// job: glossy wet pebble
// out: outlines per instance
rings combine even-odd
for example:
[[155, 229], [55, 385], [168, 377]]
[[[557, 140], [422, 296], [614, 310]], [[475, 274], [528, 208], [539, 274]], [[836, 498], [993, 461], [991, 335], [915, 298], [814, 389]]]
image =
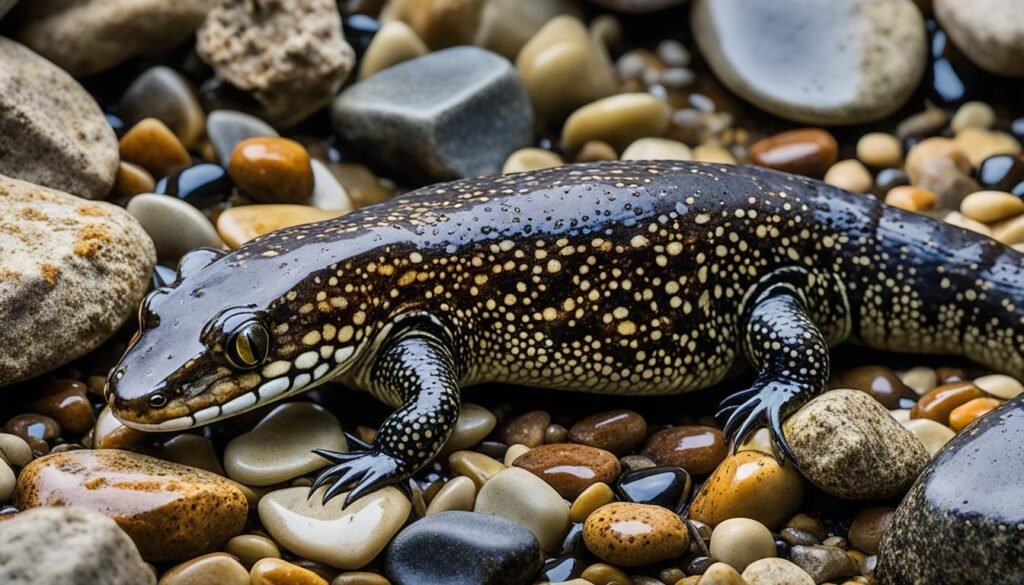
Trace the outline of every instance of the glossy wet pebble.
[[252, 568], [250, 572], [251, 585], [328, 585], [328, 582], [314, 571], [280, 559], [267, 558], [258, 562]]
[[728, 446], [720, 430], [714, 427], [695, 425], [686, 425], [657, 432], [648, 439], [644, 451], [656, 462], [660, 465], [681, 467], [691, 474], [700, 475], [710, 473], [724, 460], [728, 453]]
[[803, 498], [803, 479], [792, 465], [780, 466], [773, 456], [756, 451], [742, 451], [726, 458], [703, 485], [690, 506], [690, 517], [713, 526], [727, 519], [741, 517], [757, 520], [771, 529], [778, 528], [797, 510]]
[[90, 429], [95, 424], [95, 416], [88, 398], [86, 385], [78, 381], [66, 379], [58, 379], [42, 384], [28, 404], [31, 411], [51, 418], [63, 429], [71, 433], [80, 434]]
[[232, 194], [233, 184], [226, 170], [219, 165], [210, 163], [198, 163], [176, 171], [160, 180], [153, 189], [155, 193], [168, 195], [177, 197], [200, 209], [207, 208], [226, 200]]
[[141, 167], [132, 163], [120, 161], [114, 183], [110, 193], [111, 200], [127, 199], [141, 193], [153, 192], [156, 183], [152, 175]]
[[205, 121], [202, 109], [190, 84], [180, 73], [166, 66], [155, 66], [145, 71], [134, 80], [122, 96], [119, 103], [119, 114], [126, 124], [133, 125], [144, 118], [155, 118], [161, 120], [179, 139], [186, 146], [195, 146], [205, 130]]
[[597, 483], [592, 485], [582, 492], [573, 502], [570, 509], [570, 520], [575, 523], [584, 522], [589, 515], [598, 508], [614, 501], [615, 495], [611, 488], [607, 484], [601, 483]]
[[761, 523], [748, 518], [732, 518], [722, 522], [715, 527], [710, 539], [710, 553], [715, 560], [723, 562], [741, 572], [749, 565], [755, 561], [765, 558], [775, 557], [777, 553], [775, 539], [771, 532]]
[[834, 137], [825, 130], [814, 128], [787, 131], [761, 140], [751, 146], [749, 152], [750, 159], [753, 164], [781, 171], [813, 177], [822, 177], [832, 164], [836, 161], [838, 145]]
[[847, 499], [880, 499], [900, 495], [910, 486], [928, 460], [928, 455], [922, 444], [889, 415], [887, 410], [865, 393], [853, 390], [833, 390], [819, 396], [807, 404], [785, 422], [785, 435], [805, 477], [810, 481], [830, 494]]
[[644, 418], [635, 411], [627, 410], [614, 410], [598, 413], [584, 418], [575, 423], [569, 430], [568, 438], [571, 442], [584, 444], [611, 452], [616, 455], [622, 455], [640, 446], [647, 434], [647, 424]]
[[532, 448], [543, 444], [545, 431], [551, 421], [550, 413], [540, 410], [534, 410], [522, 414], [510, 419], [503, 424], [498, 437], [505, 443], [510, 445], [521, 444]]
[[548, 551], [556, 550], [569, 527], [569, 507], [555, 489], [530, 472], [517, 467], [512, 467], [503, 470], [487, 481], [479, 491], [474, 507], [474, 512], [499, 516], [529, 529], [537, 538], [543, 550]]
[[451, 452], [468, 448], [474, 446], [486, 437], [494, 428], [497, 422], [494, 414], [487, 409], [478, 405], [470, 403], [463, 403], [455, 426], [444, 447], [444, 452]]
[[616, 457], [607, 451], [584, 445], [567, 443], [544, 444], [532, 449], [515, 460], [512, 465], [528, 470], [551, 486], [564, 498], [572, 500], [588, 487], [597, 482], [612, 483], [620, 472], [620, 464]]
[[594, 140], [599, 140], [607, 143], [620, 152], [636, 140], [641, 138], [661, 136], [668, 127], [670, 114], [669, 107], [662, 101], [647, 93], [624, 93], [594, 101], [578, 109], [570, 115], [563, 126], [561, 139], [562, 145], [566, 150], [575, 152], [588, 142]]
[[749, 585], [814, 585], [815, 580], [798, 566], [788, 560], [777, 558], [768, 558], [753, 562], [742, 572], [742, 578]]
[[610, 503], [591, 513], [584, 526], [583, 537], [588, 549], [602, 560], [617, 566], [630, 567], [642, 566], [680, 556], [686, 551], [688, 544], [688, 532], [681, 519], [674, 513], [661, 507], [634, 503]]
[[248, 205], [230, 208], [218, 215], [216, 232], [231, 249], [238, 248], [246, 242], [259, 236], [283, 228], [326, 220], [339, 216], [342, 212], [319, 209], [304, 205], [282, 204], [263, 204], [259, 205]]
[[1016, 397], [1024, 392], [1024, 385], [1018, 380], [1010, 376], [999, 374], [993, 374], [980, 377], [973, 381], [974, 385], [990, 395], [1004, 400], [1008, 400]]
[[969, 382], [955, 382], [935, 387], [920, 398], [911, 410], [911, 418], [926, 418], [944, 424], [948, 424], [951, 412], [956, 408], [972, 400], [985, 397], [985, 393], [973, 384]]
[[25, 508], [50, 505], [78, 505], [101, 512], [115, 519], [137, 544], [144, 558], [150, 561], [182, 560], [214, 550], [241, 531], [248, 509], [245, 497], [233, 482], [205, 471], [130, 452], [114, 450], [79, 450], [55, 454], [37, 459], [24, 469], [18, 479], [18, 503]]
[[388, 547], [385, 558], [385, 573], [394, 585], [524, 585], [533, 582], [533, 577], [541, 567], [542, 557], [538, 541], [530, 531], [508, 520], [495, 516], [470, 512], [449, 511], [416, 521], [400, 532]]
[[615, 484], [615, 490], [622, 500], [637, 503], [656, 505], [672, 510], [681, 510], [689, 499], [692, 489], [692, 482], [688, 473], [684, 470], [673, 467], [652, 467], [643, 469], [628, 471], [619, 476]]
[[230, 177], [242, 192], [262, 203], [299, 203], [307, 200], [313, 191], [314, 181], [309, 155], [305, 148], [297, 142], [286, 138], [273, 137], [269, 138], [248, 138], [238, 143], [232, 152], [227, 168]]
[[162, 262], [173, 266], [177, 264], [178, 259], [190, 250], [200, 247], [222, 248], [223, 244], [216, 230], [204, 214], [188, 203], [172, 196], [146, 193], [135, 196], [128, 202], [127, 210], [144, 228], [155, 246], [158, 259]]
[[244, 484], [254, 486], [264, 486], [282, 482], [316, 470], [328, 464], [323, 458], [311, 452], [310, 445], [331, 451], [348, 452], [348, 445], [340, 425], [332, 414], [316, 404], [304, 402], [289, 402], [276, 407], [261, 420], [252, 430], [233, 439], [226, 447], [224, 453], [224, 465], [229, 477]]
[[161, 576], [158, 585], [201, 585], [213, 583], [220, 585], [250, 585], [249, 571], [233, 556], [225, 553], [210, 553], [174, 566]]
[[908, 386], [888, 367], [872, 365], [853, 368], [842, 373], [838, 378], [839, 383], [844, 387], [863, 391], [869, 394], [887, 409], [901, 408], [901, 399], [917, 400], [917, 396], [912, 389]]
[[359, 569], [371, 561], [387, 544], [408, 518], [412, 507], [409, 501], [397, 488], [389, 487], [364, 496], [342, 509], [347, 491], [322, 506], [323, 495], [328, 487], [320, 488], [309, 497], [309, 487], [297, 487], [281, 489], [263, 496], [259, 504], [259, 517], [267, 531], [280, 546], [300, 556], [342, 569]]
[[482, 453], [462, 450], [451, 454], [447, 459], [453, 473], [469, 478], [478, 489], [492, 478], [506, 468], [504, 464]]
[[257, 562], [264, 558], [280, 558], [281, 554], [279, 547], [270, 539], [265, 536], [257, 534], [242, 534], [229, 540], [223, 548], [224, 552], [234, 556], [245, 568], [250, 569]]
[[477, 493], [476, 486], [470, 478], [463, 476], [459, 476], [449, 480], [431, 500], [424, 515], [429, 516], [450, 511], [472, 511]]
[[358, 78], [362, 79], [389, 67], [427, 54], [429, 50], [416, 33], [405, 23], [399, 20], [394, 20], [386, 23], [377, 31], [361, 59]]
[[208, 137], [220, 164], [225, 166], [229, 163], [231, 155], [238, 144], [244, 140], [251, 138], [264, 137], [277, 137], [278, 133], [274, 128], [258, 117], [239, 111], [224, 109], [220, 109], [211, 112], [207, 115], [206, 124]]
[[123, 160], [140, 166], [157, 178], [161, 178], [191, 163], [191, 156], [174, 133], [161, 121], [155, 118], [145, 118], [132, 126], [119, 140], [120, 155]]

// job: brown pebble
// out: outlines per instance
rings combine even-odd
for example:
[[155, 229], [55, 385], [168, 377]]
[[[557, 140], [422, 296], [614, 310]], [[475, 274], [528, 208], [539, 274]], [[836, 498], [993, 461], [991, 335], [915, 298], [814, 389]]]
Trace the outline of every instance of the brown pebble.
[[854, 518], [849, 531], [849, 540], [855, 548], [868, 554], [877, 554], [882, 537], [895, 511], [895, 508], [886, 506], [880, 506], [861, 509]]
[[586, 568], [580, 575], [581, 578], [595, 585], [633, 585], [629, 576], [617, 567], [604, 563], [594, 563]]
[[95, 416], [90, 403], [86, 395], [88, 390], [85, 384], [76, 380], [60, 379], [43, 384], [27, 405], [32, 412], [50, 417], [58, 423], [61, 428], [69, 432], [77, 434], [83, 433], [91, 428], [95, 422]]
[[647, 432], [647, 425], [645, 419], [639, 414], [630, 410], [614, 410], [594, 414], [579, 421], [570, 428], [568, 437], [570, 441], [587, 445], [608, 451], [616, 455], [622, 455], [634, 450], [642, 444]]
[[264, 558], [279, 558], [282, 554], [274, 541], [262, 535], [256, 534], [243, 534], [232, 538], [224, 545], [224, 551], [238, 558], [244, 567], [251, 568], [255, 563]]
[[121, 161], [115, 176], [115, 181], [111, 193], [111, 198], [116, 199], [127, 199], [137, 194], [153, 192], [155, 185], [155, 181], [152, 175], [142, 167], [125, 161]]
[[985, 393], [970, 382], [955, 382], [948, 384], [944, 384], [933, 389], [921, 397], [911, 410], [911, 419], [927, 418], [948, 426], [951, 412], [956, 408], [972, 400], [985, 397]]
[[92, 432], [92, 448], [97, 449], [130, 449], [140, 445], [147, 435], [145, 432], [125, 426], [113, 416], [109, 406], [105, 406], [99, 414]]
[[954, 432], [959, 432], [965, 428], [974, 421], [1002, 405], [1004, 401], [989, 397], [984, 397], [971, 400], [953, 409], [950, 413], [948, 421], [949, 426]]
[[846, 371], [838, 378], [841, 387], [863, 391], [869, 394], [889, 410], [900, 408], [900, 398], [917, 399], [916, 393], [899, 378], [890, 368], [874, 365], [853, 368]]
[[448, 458], [449, 464], [454, 474], [469, 477], [479, 489], [491, 478], [507, 467], [501, 463], [486, 455], [476, 452], [463, 450], [452, 453]]
[[550, 424], [545, 431], [545, 435], [544, 440], [545, 444], [564, 443], [568, 436], [568, 430], [563, 425], [557, 424]]
[[22, 437], [30, 446], [34, 454], [41, 455], [49, 452], [49, 443], [60, 436], [60, 427], [54, 419], [41, 415], [28, 413], [15, 416], [6, 422], [2, 430], [7, 433]]
[[331, 581], [330, 585], [390, 585], [390, 581], [382, 575], [368, 572], [347, 572], [337, 576]]
[[963, 381], [968, 379], [966, 371], [962, 368], [946, 367], [937, 367], [935, 370], [939, 385], [949, 384], [955, 382]]
[[551, 421], [550, 414], [541, 410], [536, 410], [525, 413], [506, 422], [500, 432], [499, 440], [507, 445], [522, 444], [532, 448], [543, 444], [545, 432]]
[[773, 456], [755, 451], [743, 451], [727, 457], [703, 485], [690, 505], [690, 517], [713, 526], [729, 518], [749, 518], [759, 521], [770, 529], [776, 529], [797, 510], [803, 499], [803, 479], [792, 465], [780, 466]]
[[251, 579], [251, 585], [328, 585], [327, 581], [314, 572], [283, 560], [267, 558], [260, 561], [254, 565], [250, 573]]
[[308, 199], [313, 192], [314, 180], [309, 154], [303, 146], [294, 140], [277, 137], [258, 137], [244, 140], [237, 145], [232, 152], [228, 166], [228, 173], [239, 189], [257, 201], [268, 203], [301, 203]]
[[583, 536], [587, 548], [603, 561], [622, 567], [638, 567], [681, 556], [687, 549], [689, 539], [687, 529], [678, 515], [667, 509], [657, 506], [624, 502], [618, 502], [603, 506], [590, 515], [584, 525]]
[[753, 164], [782, 171], [813, 177], [820, 178], [837, 159], [838, 145], [834, 137], [825, 130], [818, 128], [806, 128], [784, 132], [761, 140], [751, 146], [748, 154]]
[[926, 211], [935, 208], [938, 200], [936, 194], [924, 188], [909, 186], [896, 186], [889, 190], [885, 196], [884, 202], [888, 205], [916, 213]]
[[621, 471], [619, 462], [613, 454], [604, 450], [579, 444], [561, 443], [537, 446], [513, 461], [513, 466], [523, 468], [539, 477], [554, 488], [562, 497], [571, 500], [578, 496], [591, 485], [600, 482], [609, 484], [615, 481]]
[[649, 438], [644, 450], [658, 465], [681, 467], [694, 476], [710, 473], [724, 460], [728, 453], [728, 447], [720, 429], [708, 426], [688, 425], [667, 429], [656, 433]]
[[191, 164], [191, 157], [176, 135], [160, 120], [153, 118], [147, 118], [138, 122], [122, 136], [119, 142], [119, 149], [122, 160], [138, 165], [157, 178], [161, 178], [180, 168]]
[[614, 148], [605, 142], [597, 140], [591, 140], [584, 144], [575, 158], [575, 162], [581, 163], [617, 160], [618, 155]]
[[161, 578], [158, 585], [250, 585], [249, 572], [232, 555], [224, 553], [211, 553], [187, 561], [176, 566], [167, 571]]

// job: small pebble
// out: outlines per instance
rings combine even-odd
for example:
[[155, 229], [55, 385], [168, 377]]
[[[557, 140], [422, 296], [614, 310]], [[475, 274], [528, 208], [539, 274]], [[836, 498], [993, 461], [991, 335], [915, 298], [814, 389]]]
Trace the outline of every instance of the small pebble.
[[922, 366], [909, 369], [900, 376], [901, 381], [919, 395], [922, 395], [933, 388], [938, 385], [938, 377], [934, 369]]
[[796, 511], [802, 501], [804, 491], [802, 478], [792, 465], [780, 466], [773, 456], [755, 451], [742, 451], [727, 457], [704, 484], [690, 505], [690, 518], [712, 525], [716, 525], [730, 518], [744, 517], [756, 520], [771, 528], [777, 528]]
[[974, 385], [990, 395], [1005, 400], [1010, 400], [1024, 393], [1024, 385], [1020, 381], [1013, 377], [1001, 374], [993, 374], [980, 377], [973, 381]]
[[231, 155], [237, 145], [245, 139], [257, 137], [277, 137], [278, 133], [274, 128], [258, 117], [242, 112], [231, 110], [217, 110], [209, 113], [206, 122], [208, 136], [216, 154], [219, 163], [226, 166], [230, 162]]
[[175, 197], [146, 193], [134, 196], [127, 204], [127, 211], [136, 218], [153, 241], [159, 262], [174, 266], [181, 257], [193, 249], [201, 247], [221, 248], [223, 244], [216, 230], [204, 214], [191, 205]]
[[448, 456], [448, 461], [453, 473], [467, 477], [473, 481], [477, 488], [481, 488], [492, 478], [500, 472], [506, 469], [505, 465], [484, 454], [464, 450], [455, 452]]
[[442, 452], [446, 454], [454, 451], [467, 449], [475, 445], [485, 438], [494, 428], [496, 424], [496, 418], [492, 412], [485, 408], [475, 404], [466, 402], [462, 404], [459, 416]]
[[305, 148], [297, 142], [284, 138], [274, 137], [270, 138], [248, 138], [235, 145], [228, 164], [228, 173], [239, 189], [256, 200], [265, 203], [300, 203], [309, 198], [313, 191], [314, 178], [309, 155]]
[[902, 146], [898, 138], [890, 134], [879, 132], [864, 134], [857, 142], [856, 147], [857, 158], [866, 165], [876, 168], [894, 167], [902, 165]]
[[592, 513], [585, 522], [583, 535], [587, 548], [604, 561], [621, 567], [638, 567], [681, 556], [688, 548], [688, 531], [678, 515], [658, 506], [622, 502], [607, 504]]
[[532, 473], [516, 467], [510, 467], [493, 476], [479, 491], [474, 507], [474, 512], [499, 516], [529, 529], [537, 537], [543, 551], [555, 551], [569, 528], [569, 509], [562, 497], [549, 485]]
[[731, 566], [722, 562], [716, 562], [708, 567], [702, 575], [688, 577], [687, 579], [693, 579], [692, 583], [684, 580], [674, 584], [675, 585], [747, 585], [737, 570]]
[[561, 166], [565, 163], [558, 154], [544, 149], [533, 147], [527, 147], [516, 151], [511, 154], [505, 162], [502, 169], [503, 174], [526, 172]]
[[217, 220], [217, 233], [230, 248], [236, 249], [248, 241], [266, 233], [289, 227], [331, 219], [341, 215], [341, 211], [324, 210], [305, 205], [281, 204], [263, 204], [233, 207], [220, 214]]
[[568, 151], [577, 151], [589, 140], [602, 140], [620, 151], [638, 139], [646, 137], [656, 137], [662, 135], [668, 127], [670, 111], [668, 106], [662, 101], [646, 93], [624, 93], [595, 101], [575, 111], [564, 124], [562, 132], [562, 145]]
[[17, 467], [23, 467], [29, 463], [33, 458], [32, 450], [28, 443], [21, 437], [13, 434], [5, 433], [0, 433], [0, 459], [12, 466]]
[[814, 579], [798, 566], [788, 560], [777, 558], [768, 558], [751, 563], [742, 573], [742, 577], [748, 585], [815, 585]]
[[265, 558], [280, 558], [281, 554], [280, 549], [271, 539], [259, 534], [244, 534], [232, 538], [224, 546], [223, 551], [236, 557], [243, 566], [249, 569], [257, 562]]
[[985, 159], [994, 155], [1001, 154], [1020, 155], [1022, 151], [1021, 143], [1011, 135], [1004, 132], [973, 127], [967, 127], [958, 132], [952, 141], [960, 148], [974, 167], [980, 166]]
[[152, 175], [142, 167], [122, 160], [119, 164], [111, 194], [112, 199], [126, 199], [138, 194], [143, 193], [152, 192], [155, 187], [155, 181]]
[[145, 71], [134, 80], [122, 96], [119, 103], [119, 114], [127, 124], [132, 125], [145, 118], [156, 118], [163, 122], [178, 138], [186, 147], [192, 147], [199, 141], [205, 129], [205, 121], [202, 109], [193, 90], [187, 80], [175, 70], [165, 66], [155, 66]]
[[986, 396], [983, 391], [970, 382], [956, 382], [939, 386], [933, 389], [920, 398], [916, 405], [912, 409], [911, 418], [927, 418], [943, 424], [948, 424], [949, 416], [953, 409], [972, 400]]
[[211, 207], [228, 199], [232, 192], [233, 184], [225, 169], [219, 165], [210, 163], [198, 163], [176, 171], [161, 179], [151, 190], [157, 193], [177, 197], [198, 208], [202, 209]]
[[530, 447], [520, 444], [515, 444], [508, 447], [502, 462], [507, 466], [512, 466], [512, 464], [516, 459], [530, 450]]
[[598, 140], [590, 140], [584, 144], [576, 155], [575, 162], [582, 163], [614, 160], [618, 160], [618, 155], [614, 148], [605, 142]]
[[975, 220], [968, 218], [960, 213], [955, 211], [947, 214], [943, 217], [943, 221], [950, 224], [990, 237], [993, 236], [992, 230], [986, 225]]
[[312, 571], [280, 559], [267, 558], [256, 563], [250, 571], [251, 585], [328, 585], [327, 581]]
[[896, 132], [896, 136], [901, 139], [914, 138], [923, 138], [931, 136], [941, 131], [947, 124], [949, 120], [949, 116], [944, 109], [937, 107], [928, 107], [924, 110], [905, 119], [898, 124]]
[[210, 553], [185, 562], [175, 566], [162, 575], [158, 585], [202, 585], [215, 583], [219, 585], [250, 585], [250, 578], [248, 570], [240, 564], [238, 560], [229, 554], [221, 553]]
[[977, 101], [970, 101], [961, 105], [954, 114], [950, 122], [950, 127], [956, 135], [967, 128], [988, 129], [992, 127], [996, 120], [996, 115], [991, 106], [986, 103]]
[[608, 485], [602, 482], [599, 482], [591, 485], [582, 492], [573, 502], [570, 509], [570, 520], [575, 523], [584, 522], [589, 515], [598, 508], [614, 501], [614, 493]]
[[211, 441], [205, 437], [197, 434], [183, 433], [171, 437], [162, 445], [158, 453], [159, 458], [195, 468], [202, 469], [221, 476], [225, 476], [225, 472], [218, 458], [217, 454]]
[[714, 427], [702, 426], [680, 426], [654, 433], [647, 441], [645, 451], [657, 464], [680, 467], [694, 475], [701, 475], [712, 472], [728, 455], [728, 446], [720, 430]]
[[579, 421], [570, 428], [568, 436], [570, 441], [602, 449], [617, 455], [622, 455], [635, 449], [641, 445], [647, 433], [647, 423], [641, 415], [632, 410], [614, 410], [599, 413], [589, 416]]
[[92, 448], [97, 449], [130, 449], [139, 445], [146, 438], [147, 433], [125, 426], [113, 416], [109, 406], [104, 406], [100, 412], [92, 432]]
[[949, 419], [949, 427], [955, 432], [959, 432], [976, 420], [1002, 405], [1003, 401], [987, 397], [973, 399], [957, 407], [950, 412]]
[[822, 176], [837, 159], [838, 145], [834, 137], [825, 130], [818, 128], [806, 128], [784, 132], [761, 140], [751, 146], [748, 154], [753, 164], [773, 169], [817, 178]]
[[361, 59], [359, 68], [358, 79], [362, 79], [389, 67], [427, 54], [429, 50], [414, 30], [401, 20], [392, 20], [383, 24], [374, 36]]
[[550, 414], [540, 410], [536, 410], [525, 413], [507, 421], [503, 426], [499, 434], [500, 441], [510, 445], [522, 444], [532, 448], [543, 444], [545, 431], [551, 421]]
[[140, 166], [157, 178], [163, 177], [191, 163], [191, 157], [176, 135], [161, 121], [154, 118], [146, 118], [133, 125], [119, 140], [119, 149], [122, 160]]
[[929, 455], [933, 457], [944, 445], [957, 434], [947, 426], [930, 419], [925, 418], [909, 419], [901, 423], [904, 427], [912, 433], [924, 446]]
[[656, 505], [673, 510], [681, 510], [689, 499], [692, 489], [692, 482], [688, 473], [684, 470], [673, 467], [654, 467], [628, 471], [621, 475], [615, 483], [615, 490], [622, 500], [637, 503]]
[[913, 212], [923, 212], [934, 208], [938, 201], [937, 196], [932, 192], [922, 188], [910, 186], [898, 186], [890, 190], [885, 197], [885, 203], [898, 208]]
[[861, 509], [854, 518], [850, 526], [849, 537], [851, 544], [859, 550], [869, 554], [877, 554], [882, 537], [896, 509], [888, 506], [875, 506]]
[[692, 149], [692, 158], [694, 161], [720, 164], [728, 164], [733, 165], [737, 164], [737, 160], [729, 150], [720, 146], [706, 144], [702, 144]]
[[594, 585], [633, 585], [634, 583], [625, 573], [616, 567], [605, 563], [594, 563], [586, 568], [580, 575], [580, 578]]
[[87, 396], [87, 386], [81, 382], [67, 379], [58, 379], [43, 385], [28, 403], [29, 409], [33, 412], [51, 417], [63, 429], [69, 432], [77, 434], [84, 433], [94, 425], [96, 419]]
[[846, 159], [830, 166], [826, 172], [823, 179], [825, 183], [854, 193], [864, 193], [870, 191], [873, 181], [870, 172], [861, 162], [855, 159]]
[[443, 512], [452, 511], [473, 511], [477, 490], [476, 484], [470, 478], [463, 476], [457, 476], [448, 481], [432, 499], [425, 512], [425, 516], [429, 516]]
[[755, 520], [744, 518], [731, 518], [722, 522], [715, 527], [710, 540], [710, 553], [715, 560], [723, 562], [741, 572], [752, 562], [765, 558], [775, 557], [777, 553], [774, 537], [767, 527]]
[[866, 392], [886, 408], [891, 409], [900, 408], [902, 399], [916, 399], [915, 393], [889, 368], [883, 366], [869, 365], [853, 368], [842, 373], [838, 378], [842, 386]]
[[798, 545], [791, 548], [790, 560], [811, 576], [815, 583], [821, 583], [836, 580], [837, 578], [855, 576], [859, 571], [858, 564], [841, 548], [823, 545]]
[[680, 160], [687, 161], [692, 159], [691, 149], [679, 141], [663, 138], [645, 137], [632, 142], [621, 154], [621, 160]]
[[559, 424], [553, 424], [546, 427], [544, 440], [545, 444], [564, 443], [568, 436], [568, 430], [563, 426]]

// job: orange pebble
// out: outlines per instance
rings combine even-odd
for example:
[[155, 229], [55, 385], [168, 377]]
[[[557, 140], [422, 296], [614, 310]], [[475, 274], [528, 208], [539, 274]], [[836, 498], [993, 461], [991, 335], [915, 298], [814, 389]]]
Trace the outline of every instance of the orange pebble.
[[986, 397], [985, 393], [970, 382], [957, 382], [936, 387], [921, 397], [917, 404], [911, 410], [911, 418], [927, 418], [943, 424], [948, 424], [951, 412], [958, 407], [973, 400]]
[[232, 152], [228, 167], [228, 172], [235, 184], [244, 192], [255, 200], [266, 203], [300, 203], [306, 201], [313, 191], [314, 179], [309, 154], [303, 146], [294, 140], [277, 137], [258, 137], [244, 140], [238, 144]]
[[253, 567], [250, 573], [251, 579], [251, 585], [328, 585], [327, 581], [312, 571], [280, 559], [272, 558], [265, 558], [257, 562]]
[[924, 211], [933, 208], [937, 202], [937, 198], [935, 194], [928, 190], [911, 186], [898, 186], [889, 190], [885, 198], [885, 203], [892, 206], [909, 211], [916, 212]]
[[147, 118], [138, 122], [122, 136], [119, 142], [120, 155], [123, 161], [138, 165], [157, 178], [163, 177], [175, 170], [191, 163], [191, 156], [174, 133], [161, 121], [155, 118]]
[[1003, 401], [994, 398], [986, 397], [971, 400], [953, 409], [949, 417], [949, 425], [952, 430], [959, 432], [964, 428], [974, 421], [1003, 404]]

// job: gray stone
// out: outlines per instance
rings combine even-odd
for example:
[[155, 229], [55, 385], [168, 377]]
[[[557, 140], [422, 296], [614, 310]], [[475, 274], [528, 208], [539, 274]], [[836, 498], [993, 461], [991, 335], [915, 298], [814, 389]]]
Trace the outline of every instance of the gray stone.
[[533, 141], [533, 116], [529, 100], [512, 65], [500, 56], [477, 47], [457, 47], [439, 51], [389, 68], [348, 88], [337, 97], [331, 110], [335, 132], [352, 148], [390, 174], [421, 183], [498, 173], [509, 154]]
[[847, 577], [859, 574], [859, 567], [843, 549], [834, 546], [814, 545], [796, 545], [791, 548], [790, 560], [810, 575], [816, 583], [822, 583], [830, 581], [840, 581], [839, 577]]
[[15, 37], [74, 76], [85, 76], [105, 71], [134, 56], [158, 54], [185, 41], [203, 21], [208, 11], [216, 4], [216, 0], [45, 0], [31, 0], [22, 4], [11, 17], [18, 22], [14, 32]]
[[787, 119], [810, 124], [854, 124], [881, 119], [899, 109], [916, 90], [927, 63], [925, 25], [919, 9], [909, 0], [776, 0], [769, 2], [753, 2], [746, 0], [695, 0], [692, 6], [691, 24], [696, 41], [712, 70], [726, 86], [756, 106]]
[[203, 135], [205, 121], [203, 111], [189, 82], [176, 71], [166, 66], [156, 66], [147, 70], [134, 80], [122, 96], [119, 106], [119, 114], [129, 128], [144, 118], [157, 118], [166, 124], [186, 147], [193, 147]]
[[899, 506], [882, 539], [876, 576], [880, 585], [930, 585], [940, 583], [983, 583], [987, 585], [1018, 585], [1024, 582], [1024, 503], [1024, 465], [1024, 396], [1020, 396], [985, 416], [949, 442], [930, 463]]
[[157, 582], [154, 573], [142, 559], [133, 541], [107, 516], [84, 508], [70, 507], [44, 507], [22, 512], [13, 518], [0, 523], [0, 581], [6, 585], [31, 585], [50, 584], [73, 585], [151, 585]]
[[88, 201], [71, 195], [0, 175], [0, 283], [0, 347], [18, 349], [14, 351], [0, 351], [0, 386], [42, 374], [89, 352], [115, 333], [128, 317], [134, 314], [147, 287], [155, 262], [154, 246], [140, 225], [121, 208], [108, 203]]
[[117, 138], [96, 102], [71, 76], [29, 49], [13, 41], [0, 37], [0, 174], [35, 183], [91, 199], [103, 198], [113, 185], [119, 161]]
[[152, 240], [159, 260], [166, 265], [175, 266], [180, 258], [190, 250], [200, 247], [222, 248], [223, 244], [215, 228], [203, 213], [188, 203], [176, 197], [159, 194], [140, 194], [132, 198], [127, 205], [127, 210], [142, 226]]
[[278, 131], [258, 117], [242, 112], [231, 110], [215, 110], [207, 116], [206, 124], [208, 137], [222, 166], [227, 166], [232, 152], [237, 144], [248, 138], [259, 137], [279, 137]]
[[991, 72], [1002, 75], [1019, 76], [1024, 75], [1024, 12], [1019, 0], [934, 0], [935, 16], [954, 43], [959, 48], [977, 65]]

